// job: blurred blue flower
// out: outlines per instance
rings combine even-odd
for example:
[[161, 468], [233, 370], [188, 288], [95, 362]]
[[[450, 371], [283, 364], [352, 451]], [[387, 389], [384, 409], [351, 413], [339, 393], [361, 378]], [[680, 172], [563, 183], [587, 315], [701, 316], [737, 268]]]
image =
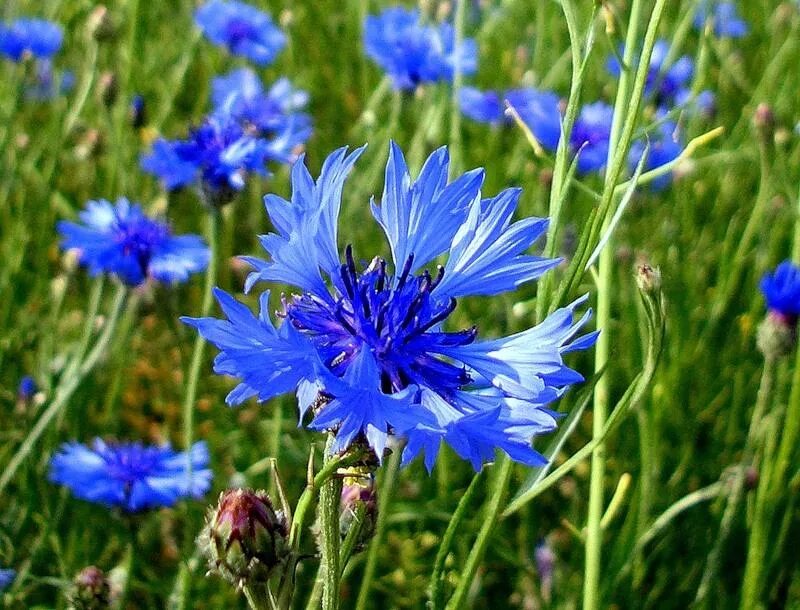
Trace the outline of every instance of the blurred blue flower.
[[705, 28], [707, 20], [711, 19], [715, 36], [720, 37], [740, 38], [745, 36], [749, 30], [748, 24], [739, 16], [735, 3], [726, 1], [712, 3], [710, 0], [701, 0], [695, 15], [694, 24], [695, 28], [701, 31]]
[[[428, 158], [415, 181], [411, 179], [401, 150], [392, 143], [380, 205], [372, 202], [372, 213], [388, 238], [393, 264], [380, 257], [358, 262], [350, 245], [340, 262], [337, 240], [337, 226], [344, 181], [364, 148], [348, 153], [345, 147], [328, 156], [316, 182], [300, 160], [293, 166], [291, 202], [269, 193], [264, 203], [276, 232], [260, 238], [270, 260], [244, 257], [255, 269], [246, 280], [246, 291], [262, 280], [293, 285], [298, 293], [282, 299], [281, 324], [276, 328], [270, 317], [269, 291], [262, 292], [258, 316], [221, 289], [215, 294], [227, 319], [182, 318], [221, 350], [213, 363], [216, 373], [239, 377], [240, 383], [226, 398], [233, 405], [255, 396], [260, 402], [296, 390], [301, 421], [310, 408], [314, 415], [310, 428], [337, 430], [333, 452], [343, 451], [356, 439], [364, 439], [381, 459], [389, 437], [407, 437], [403, 460], [407, 462], [424, 450], [426, 466], [431, 470], [443, 440], [477, 469], [499, 448], [524, 464], [542, 464], [544, 458], [531, 448], [531, 437], [556, 427], [556, 415], [545, 407], [582, 377], [564, 365], [562, 354], [592, 346], [596, 333], [574, 338], [591, 313], [574, 321], [574, 310], [583, 300], [556, 311], [540, 325], [505, 338], [476, 342], [477, 330], [448, 331], [443, 326], [461, 296], [502, 294], [537, 278], [560, 261], [525, 254], [546, 231], [547, 219], [529, 218], [511, 222], [521, 191], [511, 188], [490, 199], [481, 198], [484, 170], [471, 170], [448, 183], [449, 156], [444, 146]], [[448, 260], [432, 272], [426, 268], [445, 253]]]
[[578, 155], [577, 168], [578, 173], [584, 173], [601, 170], [605, 165], [607, 160], [613, 115], [613, 107], [603, 102], [596, 102], [583, 106], [574, 124], [570, 139], [571, 148]]
[[[654, 134], [648, 134], [647, 142], [641, 139], [633, 142], [631, 146], [628, 158], [628, 162], [631, 173], [635, 170], [645, 150], [647, 144], [649, 144], [649, 151], [643, 168], [643, 172], [658, 168], [676, 159], [682, 153], [683, 145], [678, 136], [678, 127], [673, 121], [663, 120], [657, 127]], [[668, 173], [648, 183], [652, 191], [660, 191], [669, 186], [672, 176]]]
[[21, 378], [18, 388], [17, 393], [19, 400], [24, 401], [30, 400], [38, 390], [35, 380], [30, 375], [26, 375]]
[[366, 18], [364, 26], [364, 42], [367, 55], [381, 67], [391, 78], [394, 88], [398, 90], [410, 90], [425, 82], [452, 81], [456, 60], [459, 59], [461, 73], [466, 75], [473, 74], [477, 68], [477, 45], [473, 39], [464, 37], [459, 48], [455, 47], [455, 35], [452, 25], [446, 22], [425, 24], [421, 23], [419, 11], [398, 7], [389, 7], [376, 16], [371, 15]]
[[522, 120], [545, 149], [553, 150], [557, 147], [561, 131], [561, 116], [559, 108], [559, 98], [555, 93], [528, 88], [511, 89], [501, 93], [494, 91], [481, 91], [472, 87], [463, 87], [459, 92], [459, 105], [462, 113], [473, 120], [496, 125], [502, 122], [512, 124], [514, 119], [506, 114], [505, 102], [512, 106]]
[[41, 60], [36, 62], [34, 75], [31, 82], [26, 85], [25, 90], [25, 96], [29, 99], [40, 101], [45, 101], [66, 93], [72, 90], [75, 84], [75, 76], [73, 72], [68, 70], [59, 72], [54, 69], [50, 60]]
[[50, 480], [69, 488], [75, 496], [81, 499], [111, 507], [119, 507], [128, 512], [136, 512], [147, 509], [172, 506], [183, 497], [200, 498], [209, 490], [213, 474], [210, 469], [208, 448], [204, 442], [198, 442], [193, 445], [190, 452], [176, 452], [168, 446], [146, 446], [140, 443], [128, 443], [108, 444], [98, 438], [88, 447], [77, 442], [65, 443], [50, 461]]
[[140, 94], [135, 94], [131, 100], [128, 112], [131, 125], [135, 128], [141, 128], [147, 123], [147, 106], [144, 96]]
[[[694, 61], [687, 55], [681, 56], [669, 65], [665, 65], [670, 49], [670, 42], [661, 39], [656, 41], [651, 56], [645, 87], [645, 93], [657, 107], [668, 110], [690, 97], [690, 86], [694, 71]], [[616, 77], [620, 76], [621, 67], [616, 55], [608, 59], [607, 65], [609, 72]], [[625, 51], [621, 48], [620, 55]]]
[[28, 54], [34, 58], [45, 59], [51, 57], [60, 50], [63, 40], [63, 33], [61, 27], [57, 24], [43, 19], [31, 18], [21, 18], [9, 23], [0, 23], [0, 54], [4, 55], [12, 60], [17, 62], [25, 59]]
[[212, 82], [212, 101], [215, 115], [229, 116], [256, 130], [259, 137], [270, 139], [270, 160], [291, 164], [296, 158], [295, 149], [311, 136], [311, 117], [303, 111], [308, 102], [308, 94], [304, 91], [294, 88], [288, 79], [282, 77], [266, 91], [258, 76], [248, 68], [233, 70], [224, 76], [214, 78]]
[[285, 162], [288, 153], [286, 140], [280, 137], [269, 141], [260, 137], [229, 115], [219, 113], [208, 116], [201, 126], [191, 131], [188, 140], [168, 140], [161, 138], [154, 142], [151, 153], [141, 158], [141, 168], [161, 179], [166, 189], [172, 190], [198, 182], [211, 203], [218, 204], [228, 203], [233, 195], [244, 187], [248, 173], [255, 173], [264, 176], [268, 175], [265, 165], [270, 160]]
[[0, 569], [0, 592], [1, 592], [10, 586], [16, 577], [16, 572], [11, 569]]
[[246, 3], [233, 0], [211, 0], [198, 8], [195, 14], [195, 21], [208, 39], [218, 45], [226, 46], [231, 53], [245, 57], [261, 67], [270, 64], [286, 44], [286, 35], [274, 25], [269, 15]]
[[85, 210], [79, 214], [81, 224], [63, 220], [57, 225], [63, 239], [62, 249], [79, 249], [81, 264], [88, 266], [91, 275], [106, 273], [115, 274], [126, 284], [133, 286], [141, 284], [149, 277], [162, 282], [174, 283], [186, 281], [190, 274], [203, 271], [207, 266], [210, 254], [202, 239], [195, 235], [173, 236], [168, 223], [147, 217], [138, 204], [129, 202], [126, 198], [121, 198], [113, 205], [108, 200], [89, 201]]
[[779, 264], [773, 274], [767, 273], [761, 278], [760, 288], [765, 298], [767, 307], [770, 311], [795, 321], [800, 313], [800, 268], [787, 259]]

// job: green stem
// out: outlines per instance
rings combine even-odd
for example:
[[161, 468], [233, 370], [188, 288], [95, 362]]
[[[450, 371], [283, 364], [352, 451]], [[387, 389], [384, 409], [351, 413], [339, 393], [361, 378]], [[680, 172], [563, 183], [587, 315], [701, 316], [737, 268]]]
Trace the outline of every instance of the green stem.
[[[194, 409], [200, 370], [202, 363], [204, 350], [206, 342], [198, 332], [195, 338], [191, 362], [187, 378], [187, 383], [183, 406], [184, 443], [186, 450], [190, 452], [194, 437]], [[213, 298], [213, 290], [216, 280], [217, 259], [218, 217], [218, 211], [212, 208], [207, 215], [207, 238], [209, 243], [210, 253], [209, 263], [206, 271], [203, 298], [201, 306], [201, 316], [207, 316], [210, 310]], [[188, 459], [189, 467], [188, 476], [191, 480], [191, 459]]]
[[[587, 524], [583, 603], [586, 610], [594, 610], [599, 607], [599, 588], [602, 546], [602, 533], [601, 523], [604, 503], [605, 443], [598, 443], [592, 455], [588, 520]], [[642, 0], [634, 0], [631, 6], [619, 85], [616, 97], [610, 137], [607, 167], [611, 167], [618, 152], [625, 114], [630, 98], [631, 74], [630, 68], [635, 56], [642, 9]], [[613, 261], [613, 247], [610, 236], [600, 255], [598, 269], [597, 327], [602, 330], [595, 347], [595, 373], [601, 371], [608, 365], [610, 349], [610, 329]], [[604, 374], [598, 380], [594, 390], [593, 417], [593, 438], [600, 436], [605, 426], [609, 402], [609, 376]], [[612, 172], [607, 172], [603, 193], [609, 193], [613, 201], [617, 178]], [[603, 221], [602, 235], [611, 229], [611, 215], [607, 215]], [[622, 147], [627, 147], [628, 142], [622, 142]], [[649, 61], [649, 57], [640, 61]]]
[[112, 339], [117, 322], [127, 300], [128, 289], [124, 286], [120, 285], [113, 303], [111, 313], [104, 329], [97, 342], [86, 358], [74, 371], [70, 376], [62, 378], [54, 393], [54, 400], [43, 413], [12, 458], [0, 477], [0, 495], [4, 491], [53, 419], [65, 406], [86, 375], [90, 372], [105, 353]]
[[[463, 77], [460, 52], [455, 52], [455, 56], [452, 90], [452, 99], [450, 117], [450, 177], [461, 175], [463, 163], [461, 127], [461, 112], [459, 106], [459, 98]], [[454, 48], [458, 50], [463, 41], [463, 34], [465, 18], [465, 0], [456, 0], [456, 4], [454, 20], [455, 35]]]
[[378, 514], [374, 536], [370, 543], [369, 551], [360, 589], [356, 604], [356, 610], [366, 610], [373, 607], [369, 599], [371, 584], [376, 570], [378, 557], [387, 520], [390, 503], [400, 462], [401, 450], [398, 449], [392, 453], [379, 486], [380, 494], [378, 501]]
[[[320, 490], [318, 511], [321, 533], [321, 566], [323, 582], [322, 610], [337, 610], [339, 606], [340, 558], [340, 539], [339, 512], [341, 500], [342, 480], [338, 477], [331, 477], [322, 486]], [[325, 452], [325, 461], [331, 461], [330, 453], [335, 436], [330, 432]]]
[[429, 590], [430, 602], [432, 610], [437, 610], [442, 607], [442, 588], [445, 563], [454, 539], [463, 519], [467, 512], [478, 489], [478, 482], [483, 471], [479, 471], [472, 479], [467, 489], [460, 499], [455, 511], [449, 522], [436, 556], [429, 584]]
[[245, 585], [242, 589], [249, 606], [253, 610], [276, 610], [276, 606], [274, 601], [266, 584], [252, 584], [250, 585]]
[[486, 548], [497, 523], [513, 470], [513, 461], [504, 453], [496, 463], [498, 470], [497, 477], [490, 495], [490, 499], [482, 525], [459, 578], [459, 582], [453, 595], [446, 606], [446, 610], [456, 610], [463, 608], [467, 594], [474, 581], [474, 576], [483, 558]]

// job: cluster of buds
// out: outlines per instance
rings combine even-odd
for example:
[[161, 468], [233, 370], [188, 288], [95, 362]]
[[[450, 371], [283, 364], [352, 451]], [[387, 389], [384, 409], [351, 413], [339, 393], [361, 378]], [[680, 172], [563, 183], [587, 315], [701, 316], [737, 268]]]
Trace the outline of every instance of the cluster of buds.
[[281, 511], [276, 511], [266, 492], [247, 489], [230, 489], [221, 494], [216, 509], [212, 509], [209, 513], [206, 525], [198, 541], [201, 550], [209, 562], [210, 572], [218, 574], [236, 586], [267, 582], [276, 568], [285, 566], [290, 553], [286, 519]]

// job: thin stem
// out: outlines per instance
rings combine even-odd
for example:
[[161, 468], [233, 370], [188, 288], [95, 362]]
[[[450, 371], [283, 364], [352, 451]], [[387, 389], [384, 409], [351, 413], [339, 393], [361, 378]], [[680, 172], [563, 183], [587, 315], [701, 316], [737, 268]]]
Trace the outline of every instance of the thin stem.
[[0, 495], [4, 491], [15, 475], [20, 466], [28, 456], [44, 432], [55, 417], [66, 405], [86, 375], [90, 372], [105, 353], [113, 336], [117, 322], [126, 302], [128, 291], [126, 287], [121, 285], [117, 291], [109, 318], [103, 331], [97, 342], [86, 358], [69, 377], [62, 378], [54, 393], [54, 400], [43, 413], [16, 452], [0, 477]]
[[[323, 610], [337, 610], [339, 606], [340, 558], [340, 540], [339, 511], [341, 499], [342, 479], [338, 477], [331, 477], [322, 486], [320, 490], [318, 511], [321, 533], [321, 565], [323, 584], [322, 606]], [[330, 454], [335, 436], [330, 432], [325, 452], [325, 460], [330, 462]]]
[[490, 501], [480, 530], [462, 571], [456, 590], [446, 606], [447, 610], [457, 610], [464, 607], [464, 603], [468, 592], [473, 582], [473, 578], [483, 558], [487, 545], [494, 530], [500, 514], [500, 510], [505, 497], [513, 470], [513, 463], [509, 457], [503, 454], [496, 464], [499, 469], [490, 497]]
[[[206, 342], [199, 332], [195, 338], [192, 356], [187, 381], [183, 407], [184, 442], [186, 450], [190, 451], [194, 437], [194, 409], [200, 370], [202, 363], [204, 350]], [[210, 253], [209, 263], [206, 271], [203, 298], [201, 306], [201, 316], [207, 316], [210, 310], [213, 298], [213, 289], [216, 281], [218, 228], [218, 214], [216, 210], [210, 210], [207, 215], [207, 238], [209, 243]], [[188, 476], [191, 481], [192, 472], [191, 459], [188, 459]]]
[[454, 46], [456, 50], [454, 57], [451, 110], [450, 115], [450, 153], [451, 157], [450, 170], [451, 178], [461, 173], [463, 164], [461, 126], [461, 114], [459, 104], [459, 98], [463, 80], [463, 75], [460, 48], [462, 44], [465, 18], [465, 0], [456, 0], [456, 4], [454, 20], [455, 35]]
[[400, 462], [401, 451], [396, 449], [390, 457], [379, 486], [380, 494], [378, 500], [379, 509], [374, 536], [370, 543], [369, 551], [355, 610], [366, 610], [373, 607], [369, 599], [371, 584], [376, 570], [378, 557], [387, 520], [390, 503]]
[[442, 578], [446, 559], [461, 523], [478, 489], [478, 483], [483, 470], [474, 476], [467, 489], [460, 499], [458, 504], [449, 522], [436, 556], [429, 584], [429, 596], [432, 610], [437, 610], [442, 607]]

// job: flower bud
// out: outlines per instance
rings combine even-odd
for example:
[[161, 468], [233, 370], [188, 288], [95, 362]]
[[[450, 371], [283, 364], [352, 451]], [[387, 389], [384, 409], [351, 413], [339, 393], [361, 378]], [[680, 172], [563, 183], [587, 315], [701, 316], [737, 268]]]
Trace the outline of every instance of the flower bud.
[[775, 360], [790, 353], [796, 342], [796, 320], [773, 309], [769, 311], [765, 319], [759, 324], [756, 339], [757, 347], [766, 360]]
[[765, 143], [771, 143], [775, 130], [775, 116], [770, 106], [765, 103], [760, 103], [755, 110], [753, 117], [753, 125], [759, 137]]
[[377, 516], [377, 501], [374, 476], [370, 471], [363, 474], [356, 473], [352, 476], [345, 477], [342, 489], [341, 498], [340, 532], [343, 540], [353, 526], [359, 526], [356, 522], [357, 515], [362, 514], [362, 520], [354, 548], [360, 549], [371, 539], [374, 533]]
[[116, 76], [112, 71], [107, 71], [100, 75], [98, 86], [98, 94], [103, 105], [109, 108], [113, 106], [117, 99], [119, 91], [119, 84]]
[[94, 566], [89, 566], [80, 571], [74, 578], [71, 590], [68, 596], [70, 605], [73, 610], [102, 610], [110, 607], [110, 585], [103, 571]]
[[93, 9], [88, 18], [86, 26], [89, 35], [99, 42], [112, 40], [116, 35], [118, 29], [107, 7], [103, 5], [98, 5]]
[[285, 563], [289, 553], [287, 524], [282, 513], [275, 510], [266, 492], [247, 489], [231, 489], [221, 493], [217, 508], [209, 512], [206, 526], [198, 541], [202, 551], [209, 561], [210, 571], [216, 573], [237, 586], [247, 583], [267, 582], [274, 568]]
[[661, 273], [658, 267], [653, 267], [646, 263], [644, 263], [637, 266], [636, 275], [636, 279], [637, 285], [642, 292], [648, 294], [655, 294], [660, 291], [662, 283]]
[[135, 94], [132, 99], [129, 108], [129, 119], [132, 126], [137, 129], [143, 127], [147, 122], [147, 112], [145, 98], [139, 94]]

